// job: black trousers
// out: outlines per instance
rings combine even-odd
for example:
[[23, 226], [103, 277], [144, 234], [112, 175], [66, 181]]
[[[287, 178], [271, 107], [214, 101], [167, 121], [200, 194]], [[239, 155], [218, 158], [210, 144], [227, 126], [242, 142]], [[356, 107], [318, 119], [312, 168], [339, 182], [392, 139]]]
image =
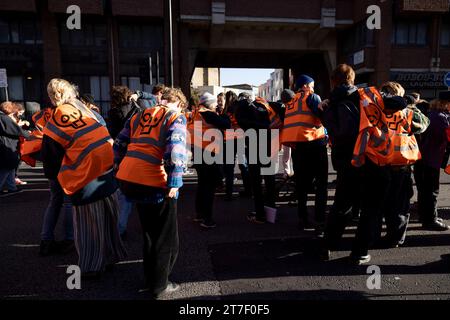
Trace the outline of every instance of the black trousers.
[[[406, 236], [406, 232], [410, 215], [410, 200], [413, 195], [413, 191], [411, 173], [411, 166], [404, 166], [402, 167], [388, 167], [387, 169], [389, 177], [388, 185], [383, 209], [386, 225], [386, 239], [390, 242], [398, 244], [403, 244]], [[382, 219], [380, 219], [380, 232], [381, 228]]]
[[216, 188], [221, 178], [221, 174], [219, 165], [215, 164], [198, 164], [193, 167], [197, 170], [198, 182], [196, 197], [196, 202], [195, 202], [197, 217], [203, 219], [207, 221], [212, 219], [213, 211], [213, 206]]
[[328, 249], [335, 249], [341, 239], [346, 227], [357, 209], [358, 212], [360, 209], [361, 194], [360, 190], [361, 180], [360, 168], [356, 168], [349, 163], [348, 165], [337, 169], [336, 186], [335, 196], [333, 204], [328, 216], [325, 232], [325, 242]]
[[[226, 147], [224, 147], [224, 166], [223, 164], [225, 178], [226, 194], [231, 196], [233, 192], [234, 180], [234, 172], [236, 160], [237, 151], [237, 144], [236, 139], [232, 141], [226, 141], [226, 143], [234, 143], [233, 163], [226, 163], [227, 154], [226, 151]], [[251, 188], [249, 174], [248, 163], [240, 163], [238, 164], [243, 182], [243, 186], [246, 193], [251, 193]], [[241, 160], [243, 159], [238, 159]]]
[[414, 166], [414, 176], [418, 193], [418, 207], [419, 217], [423, 225], [425, 224], [431, 223], [438, 218], [437, 205], [437, 200], [439, 193], [440, 173], [440, 169], [438, 169], [425, 165], [421, 159]]
[[297, 143], [292, 150], [292, 155], [295, 181], [298, 200], [298, 217], [305, 222], [308, 218], [307, 209], [307, 195], [313, 187], [313, 181], [315, 181], [316, 190], [315, 195], [315, 217], [318, 222], [323, 222], [325, 219], [326, 204], [327, 200], [328, 176], [328, 159], [326, 146], [320, 141], [314, 141], [310, 142], [305, 142]]
[[160, 204], [140, 203], [136, 204], [143, 232], [144, 246], [143, 250], [144, 270], [146, 287], [150, 289], [153, 294], [157, 294], [163, 291], [168, 285], [168, 278], [172, 270], [177, 258], [179, 247], [179, 242], [177, 220], [177, 199], [167, 199]]
[[390, 175], [387, 167], [379, 167], [367, 159], [365, 164], [361, 169], [361, 212], [355, 239], [352, 251], [352, 255], [356, 256], [363, 255], [367, 255], [370, 247], [379, 237], [381, 231], [381, 227], [380, 223], [387, 197]]
[[[265, 220], [265, 215], [264, 206], [275, 207], [276, 196], [275, 179], [275, 175], [267, 175], [261, 176], [261, 170], [262, 166], [259, 164], [249, 164], [249, 174], [251, 182], [251, 188], [253, 196], [255, 210], [257, 219], [261, 220]], [[263, 193], [262, 180], [264, 178], [265, 188], [265, 194]]]

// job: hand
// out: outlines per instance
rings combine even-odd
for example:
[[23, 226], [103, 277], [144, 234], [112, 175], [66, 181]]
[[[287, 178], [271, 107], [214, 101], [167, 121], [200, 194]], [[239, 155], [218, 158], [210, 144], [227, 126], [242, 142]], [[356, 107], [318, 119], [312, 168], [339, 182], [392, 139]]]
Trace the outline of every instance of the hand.
[[320, 103], [318, 106], [318, 108], [322, 111], [328, 107], [329, 101], [327, 98], [326, 100], [324, 100], [321, 102]]
[[178, 190], [178, 188], [172, 188], [169, 190], [168, 197], [171, 198], [175, 198], [177, 194]]
[[138, 96], [136, 93], [134, 94], [132, 94], [129, 98], [130, 101], [137, 101], [139, 97]]

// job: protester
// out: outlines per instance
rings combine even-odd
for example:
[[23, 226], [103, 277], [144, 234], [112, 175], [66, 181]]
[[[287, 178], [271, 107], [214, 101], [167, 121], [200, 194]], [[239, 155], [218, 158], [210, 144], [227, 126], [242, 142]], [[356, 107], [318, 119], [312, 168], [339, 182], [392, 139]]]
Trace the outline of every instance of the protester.
[[[287, 178], [292, 176], [294, 174], [292, 156], [291, 149], [290, 147], [286, 145], [282, 145], [282, 157], [281, 162], [282, 172], [283, 178]], [[283, 114], [282, 121], [284, 121], [286, 106], [295, 96], [295, 94], [292, 90], [288, 89], [284, 89], [281, 93], [281, 101], [284, 105], [284, 110]]]
[[[263, 98], [258, 98], [252, 102], [250, 96], [246, 94], [241, 94], [240, 99], [237, 103], [235, 114], [238, 125], [245, 131], [255, 131], [256, 142], [246, 138], [246, 157], [248, 161], [249, 176], [254, 203], [254, 211], [248, 214], [247, 218], [250, 222], [263, 225], [266, 221], [265, 206], [275, 208], [276, 193], [275, 188], [274, 169], [271, 174], [264, 174], [265, 190], [263, 194], [261, 168], [273, 165], [271, 160], [268, 165], [263, 166], [260, 156], [260, 148], [264, 147], [270, 153], [266, 156], [271, 156], [273, 151], [277, 153], [280, 150], [272, 150], [272, 137], [270, 129], [277, 129], [282, 125], [279, 116], [268, 103]], [[266, 134], [260, 132], [259, 130], [263, 130]]]
[[[387, 164], [388, 184], [386, 190], [386, 196], [383, 209], [386, 225], [386, 234], [383, 239], [382, 246], [388, 248], [397, 247], [404, 244], [410, 213], [410, 201], [414, 193], [412, 184], [411, 169], [412, 165], [421, 157], [416, 139], [414, 134], [421, 134], [428, 128], [429, 122], [428, 118], [417, 109], [414, 103], [415, 100], [409, 101], [413, 104], [408, 104], [406, 99], [402, 99], [405, 91], [399, 83], [393, 82], [387, 82], [382, 85], [380, 90], [382, 94], [384, 102], [384, 112], [386, 115], [388, 128], [394, 131], [390, 141], [393, 146], [392, 154], [389, 159]], [[380, 215], [379, 227], [381, 232], [382, 220]]]
[[[216, 224], [213, 218], [213, 207], [216, 187], [220, 184], [222, 175], [221, 174], [219, 164], [215, 159], [216, 155], [223, 156], [223, 131], [231, 127], [231, 123], [229, 119], [226, 115], [218, 115], [215, 111], [217, 103], [216, 97], [209, 93], [204, 93], [200, 98], [198, 110], [193, 116], [192, 120], [189, 125], [190, 139], [193, 149], [193, 155], [194, 167], [197, 171], [198, 183], [195, 202], [196, 214], [194, 221], [199, 222], [201, 227], [206, 228], [215, 228]], [[215, 129], [220, 136], [215, 135], [212, 142], [204, 138], [205, 131]], [[215, 140], [219, 138], [220, 142]]]
[[118, 212], [118, 205], [115, 193], [117, 187], [113, 173], [113, 153], [112, 146], [113, 142], [106, 128], [102, 125], [96, 115], [80, 101], [76, 99], [77, 94], [75, 89], [68, 81], [61, 79], [52, 79], [47, 86], [48, 95], [54, 107], [53, 114], [45, 126], [42, 147], [42, 158], [46, 177], [53, 180], [57, 178], [65, 194], [69, 195], [73, 206], [73, 219], [75, 244], [79, 257], [78, 265], [84, 277], [98, 278], [102, 272], [111, 267], [126, 256], [126, 252], [120, 239], [117, 226]]
[[224, 109], [224, 93], [222, 92], [217, 95], [217, 104], [216, 111], [219, 115], [223, 113]]
[[438, 231], [444, 231], [450, 228], [442, 219], [438, 217], [437, 202], [440, 186], [440, 168], [445, 168], [447, 163], [445, 156], [446, 151], [449, 147], [447, 133], [450, 126], [450, 91], [444, 91], [439, 93], [439, 98], [430, 102], [427, 114], [430, 120], [429, 128], [419, 136], [419, 147], [423, 158], [415, 164], [414, 169], [415, 173], [414, 175], [417, 187], [418, 195], [418, 210], [420, 220], [424, 229]]
[[307, 195], [313, 186], [313, 181], [315, 181], [315, 217], [318, 229], [320, 229], [325, 221], [327, 194], [328, 166], [327, 145], [327, 139], [325, 134], [325, 130], [320, 120], [322, 115], [319, 106], [321, 99], [318, 95], [314, 93], [314, 79], [306, 75], [300, 75], [297, 80], [296, 84], [297, 92], [294, 98], [287, 105], [281, 137], [281, 144], [291, 146], [298, 201], [299, 228], [304, 229], [310, 227], [307, 209]]
[[182, 113], [187, 105], [186, 99], [180, 89], [166, 88], [162, 96], [162, 105], [140, 111], [129, 120], [115, 141], [115, 163], [118, 168], [117, 177], [121, 183], [122, 192], [136, 204], [142, 226], [144, 242], [144, 263], [145, 285], [144, 291], [148, 291], [158, 298], [179, 289], [179, 285], [168, 281], [169, 276], [175, 263], [178, 254], [177, 201], [182, 182], [182, 175], [186, 165], [186, 119]]
[[3, 102], [0, 106], [0, 186], [0, 192], [4, 194], [3, 190], [6, 188], [6, 194], [11, 194], [21, 191], [16, 187], [15, 176], [15, 172], [20, 160], [20, 155], [18, 147], [20, 137], [29, 137], [29, 133], [21, 128], [14, 119], [14, 113], [17, 109], [16, 103], [11, 102]]
[[[234, 183], [235, 177], [234, 173], [236, 162], [236, 156], [237, 158], [238, 166], [240, 171], [244, 189], [239, 192], [239, 195], [243, 197], [247, 197], [251, 195], [251, 189], [248, 170], [248, 166], [244, 153], [238, 153], [238, 144], [242, 142], [243, 136], [243, 132], [239, 131], [241, 129], [238, 124], [235, 116], [237, 95], [232, 91], [227, 91], [225, 95], [225, 105], [223, 113], [228, 116], [231, 122], [231, 127], [232, 131], [225, 131], [224, 140], [225, 145], [224, 150], [224, 159], [227, 159], [224, 165], [225, 187], [225, 200], [229, 201], [233, 199]], [[226, 146], [231, 143], [233, 143], [233, 154], [230, 158], [228, 155]]]

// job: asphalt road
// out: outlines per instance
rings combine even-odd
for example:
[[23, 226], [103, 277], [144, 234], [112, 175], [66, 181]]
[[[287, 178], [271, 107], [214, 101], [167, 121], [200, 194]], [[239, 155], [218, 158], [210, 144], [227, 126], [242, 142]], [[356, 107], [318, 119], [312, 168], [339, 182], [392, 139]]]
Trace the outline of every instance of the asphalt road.
[[[214, 300], [253, 299], [288, 299], [305, 300], [352, 299], [356, 300], [375, 299], [450, 299], [450, 259], [444, 255], [450, 254], [450, 232], [431, 232], [421, 230], [414, 216], [409, 228], [406, 244], [401, 248], [385, 250], [373, 250], [371, 264], [378, 266], [381, 272], [381, 289], [367, 289], [367, 266], [353, 267], [346, 263], [355, 229], [351, 227], [347, 229], [340, 251], [334, 253], [331, 262], [321, 262], [316, 256], [317, 240], [314, 231], [298, 231], [297, 224], [296, 208], [284, 202], [279, 205], [278, 220], [275, 224], [255, 225], [246, 221], [246, 214], [252, 208], [251, 199], [239, 199], [226, 203], [219, 193], [215, 203], [215, 217], [217, 228], [206, 231], [193, 222], [196, 179], [194, 174], [186, 177], [179, 204], [180, 253], [172, 276], [173, 280], [182, 284], [182, 290], [173, 295], [171, 299], [210, 299]], [[150, 299], [138, 291], [142, 284], [141, 236], [139, 223], [136, 212], [130, 217], [127, 242], [128, 258], [98, 281], [83, 281], [81, 290], [69, 290], [66, 286], [66, 267], [77, 262], [76, 252], [61, 256], [42, 257], [38, 256], [40, 233], [43, 213], [49, 197], [48, 187], [40, 169], [25, 167], [20, 170], [21, 177], [29, 182], [22, 193], [0, 198], [0, 299]], [[450, 176], [443, 175], [439, 201], [440, 215], [450, 223]], [[335, 174], [330, 172], [329, 205], [333, 199]], [[61, 236], [61, 222], [56, 235]]]

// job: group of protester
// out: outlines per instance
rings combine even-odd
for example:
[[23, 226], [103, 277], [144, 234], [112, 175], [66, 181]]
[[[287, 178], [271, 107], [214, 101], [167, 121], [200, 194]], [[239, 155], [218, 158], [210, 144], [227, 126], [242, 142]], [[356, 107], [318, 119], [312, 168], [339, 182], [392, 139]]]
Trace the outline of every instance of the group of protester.
[[[370, 261], [369, 249], [376, 243], [388, 248], [404, 244], [410, 215], [410, 201], [413, 195], [412, 170], [417, 184], [419, 214], [423, 228], [442, 231], [450, 229], [437, 214], [440, 169], [447, 165], [450, 133], [450, 91], [441, 92], [438, 99], [428, 103], [416, 95], [407, 96], [399, 83], [388, 82], [379, 87], [357, 88], [354, 83], [355, 73], [350, 66], [341, 63], [331, 74], [332, 92], [324, 102], [314, 91], [314, 79], [307, 75], [299, 75], [294, 90], [284, 89], [280, 101], [274, 102], [242, 93], [238, 96], [231, 90], [217, 97], [205, 92], [197, 102], [188, 101], [180, 89], [156, 85], [152, 93], [134, 92], [124, 86], [113, 87], [107, 122], [102, 118], [92, 96], [79, 94], [75, 86], [63, 79], [52, 79], [46, 88], [52, 105], [33, 115], [32, 132], [26, 130], [11, 115], [19, 110], [17, 104], [5, 101], [0, 108], [0, 187], [15, 192], [14, 173], [21, 159], [32, 165], [41, 160], [50, 186], [50, 202], [44, 214], [40, 252], [42, 256], [68, 251], [75, 245], [84, 277], [96, 278], [126, 257], [125, 241], [128, 217], [136, 206], [143, 231], [145, 290], [157, 297], [179, 290], [179, 286], [168, 280], [178, 253], [177, 200], [191, 153], [198, 178], [194, 220], [207, 229], [216, 227], [213, 215], [215, 192], [225, 179], [225, 200], [233, 200], [235, 168], [238, 163], [243, 183], [240, 197], [253, 197], [254, 209], [246, 216], [249, 221], [258, 224], [266, 223], [266, 210], [276, 207], [275, 169], [267, 173], [268, 164], [251, 153], [262, 148], [277, 162], [279, 150], [283, 149], [283, 165], [288, 163], [291, 152], [298, 207], [299, 227], [303, 229], [314, 225], [325, 234], [320, 257], [329, 260], [355, 211], [359, 211], [359, 221], [350, 261], [358, 265]], [[334, 203], [327, 213], [328, 175], [327, 147], [331, 148], [331, 161], [337, 173]], [[54, 231], [62, 207], [65, 214], [65, 240], [55, 242]], [[307, 194], [315, 193], [314, 224], [308, 219]], [[211, 128], [223, 133], [223, 139], [205, 139]], [[256, 135], [256, 144], [247, 133], [264, 129], [267, 135]], [[205, 154], [213, 158], [218, 154], [229, 161], [209, 162]], [[386, 225], [386, 235], [381, 239], [383, 217]], [[23, 140], [21, 153], [18, 144], [20, 136]], [[244, 145], [243, 152], [239, 152], [239, 144]]]

